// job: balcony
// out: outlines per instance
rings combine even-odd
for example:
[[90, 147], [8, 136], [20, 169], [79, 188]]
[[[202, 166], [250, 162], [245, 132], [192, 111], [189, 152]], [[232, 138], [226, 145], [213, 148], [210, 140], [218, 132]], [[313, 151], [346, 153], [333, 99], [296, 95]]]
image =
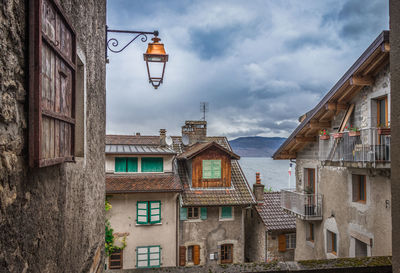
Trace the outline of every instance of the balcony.
[[309, 194], [298, 192], [294, 189], [288, 189], [286, 190], [281, 190], [281, 207], [286, 211], [292, 214], [294, 214], [299, 218], [303, 220], [322, 220], [322, 204], [323, 198], [322, 194]]
[[319, 140], [319, 159], [325, 162], [326, 165], [342, 165], [352, 167], [361, 167], [390, 168], [390, 129], [385, 131], [377, 128], [368, 128], [355, 132], [344, 132], [340, 137], [336, 138], [332, 137], [328, 140]]

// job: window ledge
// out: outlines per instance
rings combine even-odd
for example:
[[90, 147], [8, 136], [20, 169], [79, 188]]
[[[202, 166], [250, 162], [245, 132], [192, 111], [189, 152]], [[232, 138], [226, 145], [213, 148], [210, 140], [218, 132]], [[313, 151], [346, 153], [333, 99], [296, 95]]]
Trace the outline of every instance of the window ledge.
[[234, 221], [234, 218], [219, 218], [219, 221]]
[[136, 226], [155, 226], [162, 225], [162, 222], [158, 223], [150, 224], [140, 224], [136, 223]]
[[315, 244], [313, 241], [306, 240], [306, 245], [312, 248], [314, 248]]
[[197, 222], [203, 222], [203, 220], [201, 219], [188, 219], [183, 221], [188, 222], [192, 222], [196, 223]]
[[338, 256], [332, 253], [327, 253], [327, 259], [337, 259], [338, 257]]

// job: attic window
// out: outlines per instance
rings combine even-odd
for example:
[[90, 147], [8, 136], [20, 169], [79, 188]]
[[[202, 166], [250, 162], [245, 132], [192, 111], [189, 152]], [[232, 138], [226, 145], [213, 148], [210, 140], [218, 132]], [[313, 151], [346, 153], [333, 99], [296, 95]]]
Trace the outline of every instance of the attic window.
[[221, 177], [221, 160], [203, 160], [202, 163], [203, 164], [202, 175], [203, 179], [220, 179]]

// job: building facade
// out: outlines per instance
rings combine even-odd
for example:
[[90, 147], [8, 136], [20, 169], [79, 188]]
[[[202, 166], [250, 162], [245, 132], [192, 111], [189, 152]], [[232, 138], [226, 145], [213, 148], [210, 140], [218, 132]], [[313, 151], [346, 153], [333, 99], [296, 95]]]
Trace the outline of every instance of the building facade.
[[31, 1], [13, 1], [2, 2], [0, 17], [1, 64], [0, 69], [0, 187], [0, 272], [101, 272], [103, 268], [104, 226], [104, 143], [105, 121], [105, 46], [106, 1], [51, 0]]
[[160, 130], [161, 136], [139, 136], [110, 135], [106, 137], [106, 189], [107, 199], [113, 208], [107, 212], [106, 217], [110, 222], [118, 246], [126, 245], [124, 249], [113, 252], [106, 261], [108, 269], [121, 269], [171, 267], [177, 265], [178, 227], [178, 210], [179, 194], [182, 189], [179, 177], [175, 174], [173, 163], [177, 152], [165, 146], [165, 130]]
[[296, 260], [367, 256], [391, 256], [391, 210], [390, 155], [390, 112], [389, 33], [384, 30], [314, 109], [300, 118], [301, 123], [274, 155], [274, 159], [296, 159], [296, 189], [282, 191], [282, 207], [288, 212], [297, 216]]

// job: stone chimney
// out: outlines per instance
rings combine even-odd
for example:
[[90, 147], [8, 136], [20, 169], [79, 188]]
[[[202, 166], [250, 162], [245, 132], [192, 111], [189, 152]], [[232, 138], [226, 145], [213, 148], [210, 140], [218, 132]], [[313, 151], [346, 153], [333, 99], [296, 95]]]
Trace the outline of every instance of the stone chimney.
[[256, 172], [256, 182], [257, 183], [253, 184], [253, 192], [255, 196], [257, 203], [263, 203], [264, 199], [264, 187], [265, 187], [261, 182], [260, 173], [258, 172]]
[[183, 126], [182, 127], [182, 136], [187, 135], [189, 139], [189, 145], [199, 142], [203, 142], [206, 141], [207, 131], [207, 122], [205, 121], [185, 121], [185, 125]]
[[165, 147], [166, 145], [166, 129], [160, 129], [160, 145], [161, 147]]
[[140, 132], [136, 132], [136, 136], [140, 136], [141, 135]]

